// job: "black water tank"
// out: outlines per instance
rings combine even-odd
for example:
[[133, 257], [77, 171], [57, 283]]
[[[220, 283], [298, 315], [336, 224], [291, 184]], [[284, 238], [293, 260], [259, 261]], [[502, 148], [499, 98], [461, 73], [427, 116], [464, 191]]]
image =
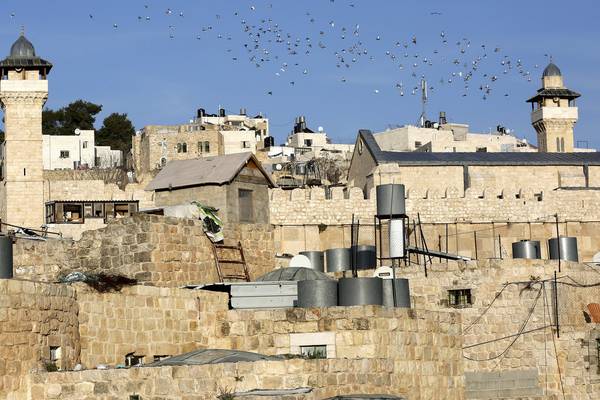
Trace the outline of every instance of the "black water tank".
[[220, 108], [219, 111], [219, 117], [225, 117], [226, 115], [226, 110], [224, 108]]
[[197, 111], [197, 118], [201, 118], [205, 116], [206, 114], [206, 113], [205, 109], [201, 108], [200, 107]]
[[0, 236], [0, 279], [9, 279], [13, 278], [13, 242], [11, 237], [7, 236]]
[[270, 136], [268, 136], [264, 138], [264, 146], [265, 148], [269, 148], [275, 146], [275, 144], [274, 137]]

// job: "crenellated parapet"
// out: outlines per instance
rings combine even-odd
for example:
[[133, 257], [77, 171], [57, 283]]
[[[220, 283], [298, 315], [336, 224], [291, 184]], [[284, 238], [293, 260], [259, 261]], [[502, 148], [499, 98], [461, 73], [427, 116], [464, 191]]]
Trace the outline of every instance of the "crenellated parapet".
[[[533, 187], [525, 188], [501, 188], [491, 187], [466, 189], [463, 196], [457, 187], [439, 188], [412, 189], [406, 190], [406, 204], [407, 212], [410, 217], [419, 214], [423, 222], [436, 223], [452, 223], [458, 221], [488, 221], [537, 222], [550, 219], [553, 215], [558, 213], [561, 220], [576, 221], [600, 221], [600, 189], [551, 190]], [[376, 211], [376, 200], [375, 187], [371, 190], [367, 199], [359, 188], [346, 188], [339, 187], [328, 190], [322, 188], [296, 189], [289, 191], [278, 189], [272, 189], [270, 195], [270, 207], [271, 223], [275, 225], [338, 225], [351, 223], [352, 215], [364, 222], [371, 221]]]

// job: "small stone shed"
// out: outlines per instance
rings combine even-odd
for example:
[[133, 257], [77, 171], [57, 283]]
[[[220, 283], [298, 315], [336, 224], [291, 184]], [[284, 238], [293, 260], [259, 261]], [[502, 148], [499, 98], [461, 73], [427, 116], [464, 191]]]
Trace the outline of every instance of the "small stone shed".
[[181, 205], [196, 201], [219, 209], [219, 215], [224, 223], [250, 223], [269, 224], [269, 188], [277, 187], [270, 175], [252, 153], [238, 153], [234, 154], [195, 159], [172, 161], [167, 164], [150, 183], [145, 190], [154, 191], [154, 200], [156, 207]]

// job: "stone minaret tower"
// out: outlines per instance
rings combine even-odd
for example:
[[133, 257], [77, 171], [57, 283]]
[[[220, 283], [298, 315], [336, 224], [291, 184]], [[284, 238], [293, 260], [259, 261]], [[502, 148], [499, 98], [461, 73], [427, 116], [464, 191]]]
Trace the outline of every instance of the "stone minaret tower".
[[581, 95], [565, 87], [560, 69], [551, 62], [545, 69], [542, 76], [542, 87], [534, 97], [528, 100], [532, 105], [532, 124], [537, 133], [538, 152], [574, 152], [574, 136], [573, 129], [578, 117], [578, 109], [575, 105], [575, 99]]
[[2, 222], [32, 228], [39, 228], [44, 222], [44, 215], [42, 129], [42, 110], [48, 95], [48, 86], [47, 75], [53, 64], [36, 56], [32, 43], [28, 41], [23, 33], [12, 46], [8, 57], [0, 62], [0, 102], [4, 115], [5, 141], [1, 147], [2, 157], [0, 191], [0, 217]]

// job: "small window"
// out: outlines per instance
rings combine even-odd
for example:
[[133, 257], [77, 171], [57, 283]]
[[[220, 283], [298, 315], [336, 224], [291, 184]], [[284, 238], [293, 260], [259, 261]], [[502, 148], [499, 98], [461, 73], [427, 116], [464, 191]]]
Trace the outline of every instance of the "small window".
[[242, 148], [248, 149], [246, 148], [251, 148], [251, 145], [249, 141], [242, 141]]
[[417, 148], [418, 148], [422, 146], [422, 142], [418, 141], [415, 141], [414, 145], [416, 149]]
[[62, 355], [61, 348], [60, 346], [50, 346], [50, 351], [49, 357], [50, 363], [58, 368], [60, 368], [61, 355]]
[[88, 147], [88, 141], [83, 141], [82, 146], [83, 149], [87, 149]]
[[197, 152], [199, 153], [203, 153], [203, 142], [197, 142]]
[[239, 218], [240, 222], [253, 222], [254, 217], [253, 206], [253, 190], [239, 189], [238, 191], [239, 213]]
[[327, 358], [327, 345], [312, 345], [310, 346], [300, 346], [300, 351], [302, 356], [307, 358], [314, 359], [323, 359]]
[[93, 203], [93, 216], [97, 218], [103, 218], [104, 216], [104, 210], [103, 203]]
[[304, 142], [305, 147], [312, 147], [313, 144], [313, 140], [311, 139], [305, 139]]
[[460, 289], [456, 290], [448, 290], [448, 304], [450, 307], [461, 308], [468, 307], [472, 305], [472, 298], [471, 289]]
[[487, 152], [487, 147], [477, 147], [476, 150], [476, 152]]
[[130, 353], [125, 356], [125, 366], [127, 367], [131, 367], [142, 366], [144, 357], [143, 355], [137, 355], [134, 353]]
[[182, 143], [182, 151], [183, 153], [187, 153], [187, 143]]
[[83, 223], [83, 205], [79, 203], [67, 203], [63, 205], [63, 221], [70, 223]]
[[70, 157], [70, 152], [67, 150], [61, 150], [60, 153], [60, 158], [62, 159], [66, 159]]
[[204, 144], [204, 151], [205, 153], [209, 153], [210, 151], [210, 143], [209, 141], [205, 141]]
[[129, 398], [129, 400], [141, 400], [141, 396], [139, 395], [130, 395]]

